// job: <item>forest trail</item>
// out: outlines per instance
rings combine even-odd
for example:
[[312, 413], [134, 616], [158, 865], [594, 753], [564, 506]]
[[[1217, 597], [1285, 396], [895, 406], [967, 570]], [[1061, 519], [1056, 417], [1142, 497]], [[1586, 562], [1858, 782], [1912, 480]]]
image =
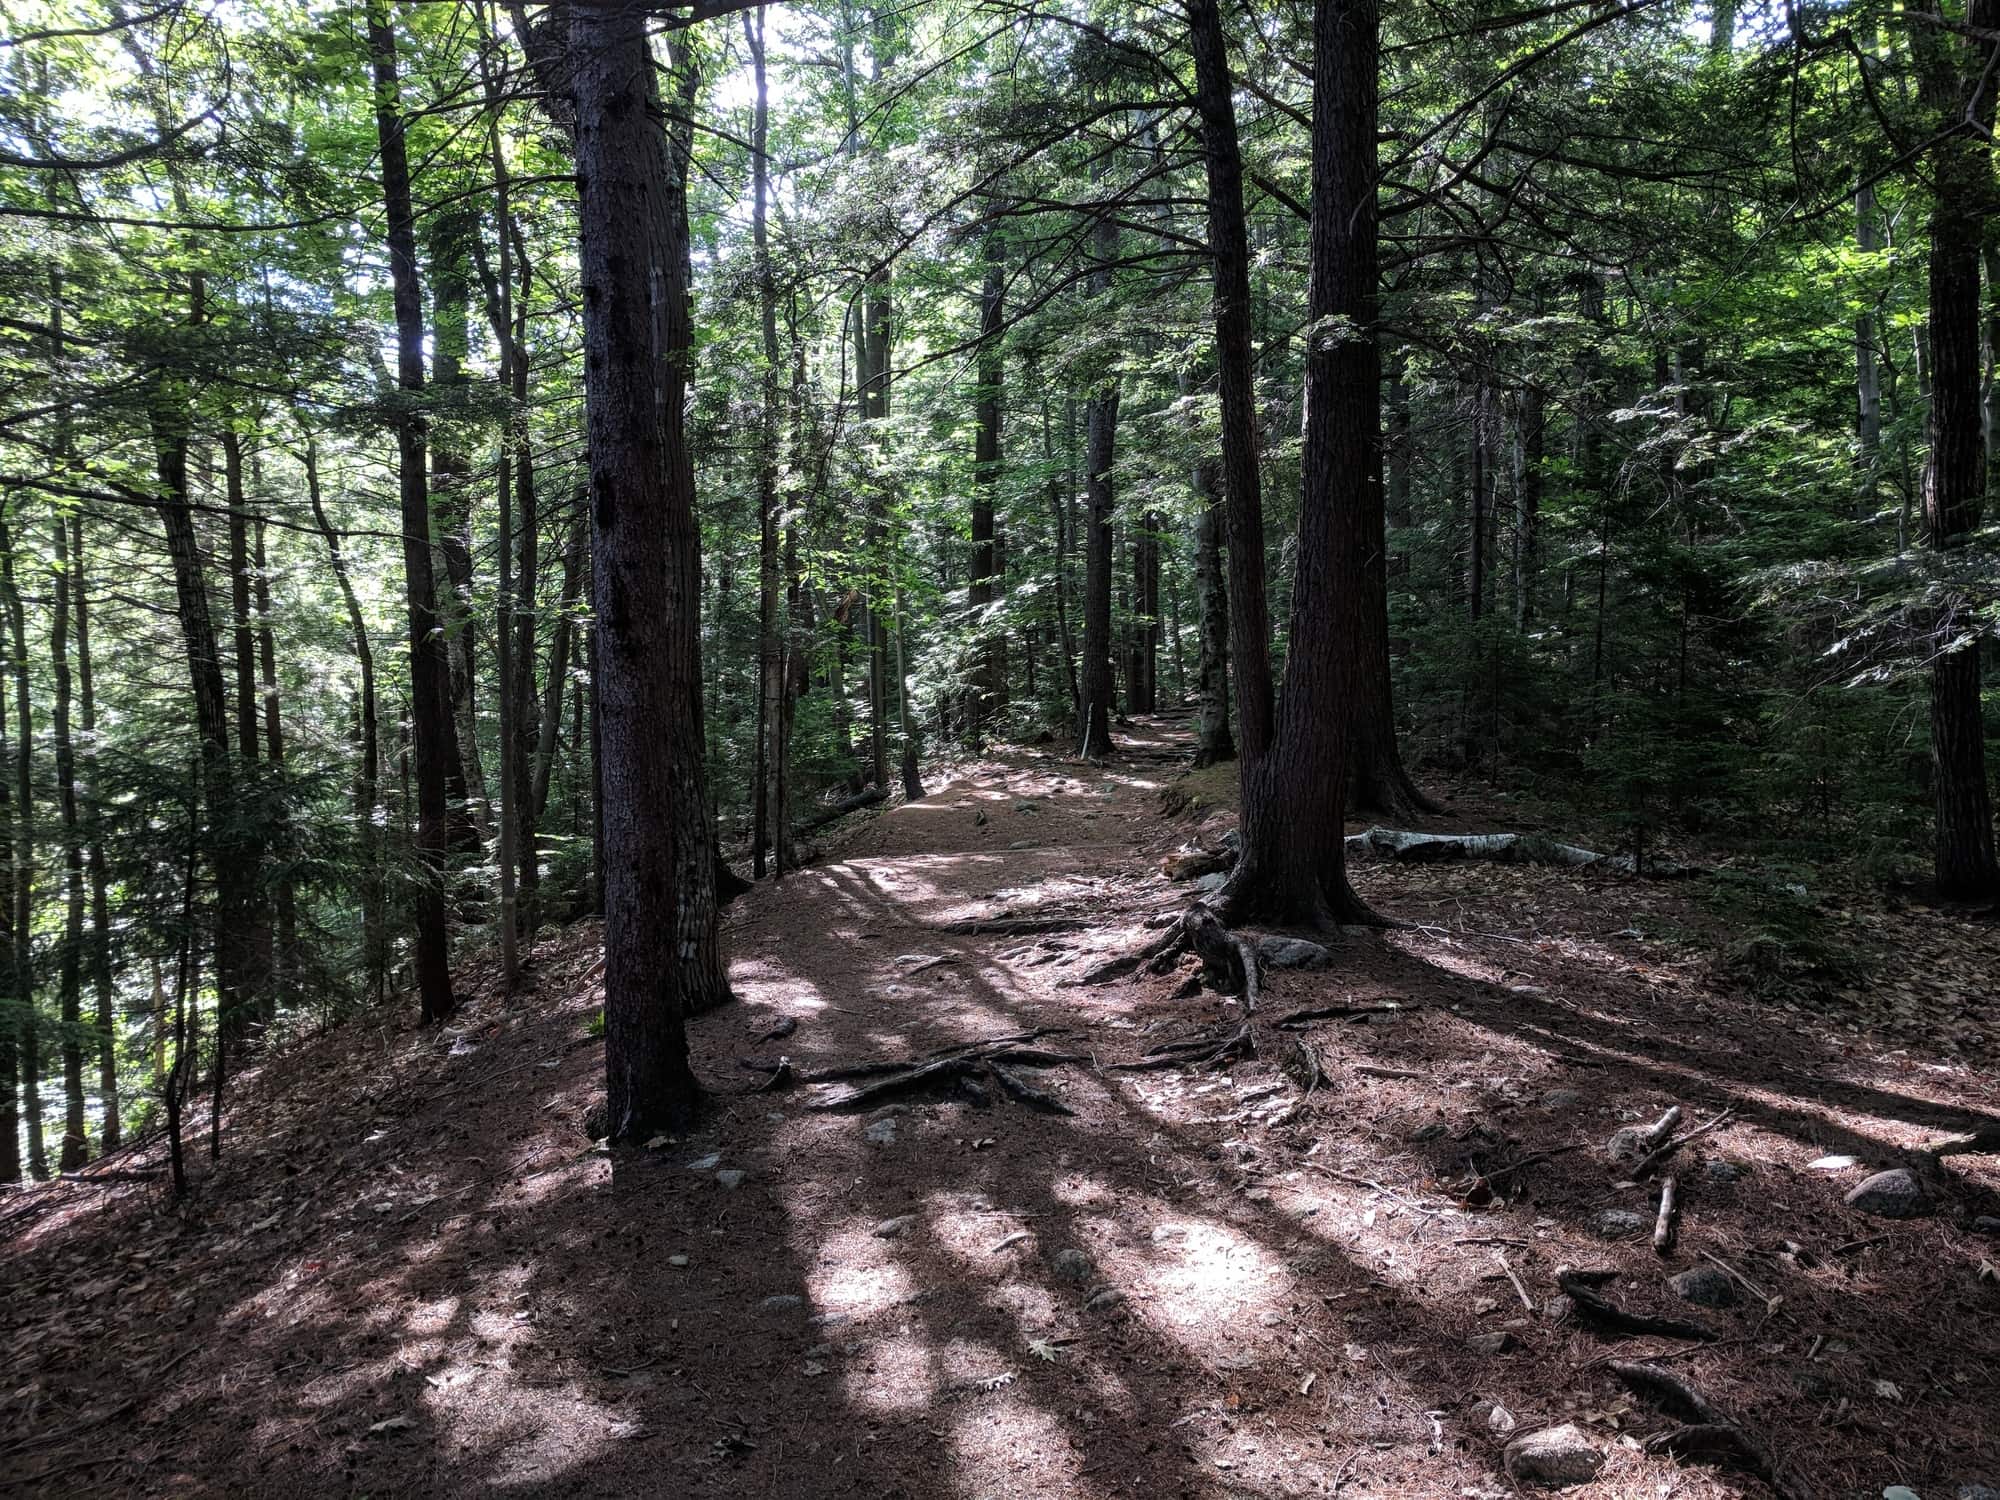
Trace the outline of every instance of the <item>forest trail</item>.
[[[1802, 1497], [1871, 1497], [1902, 1481], [1930, 1500], [1976, 1478], [2000, 1484], [2000, 1286], [1980, 1269], [2000, 1252], [1971, 1226], [2000, 1188], [1990, 1157], [1953, 1160], [1952, 1201], [1928, 1219], [1873, 1220], [1842, 1204], [1842, 1191], [1925, 1140], [1999, 1117], [1992, 996], [1964, 992], [1946, 1045], [1870, 1046], [1810, 1015], [1724, 993], [1701, 965], [1636, 935], [1640, 919], [1695, 919], [1693, 891], [1540, 868], [1362, 866], [1357, 884], [1408, 929], [1343, 939], [1325, 972], [1270, 971], [1263, 1016], [1340, 1003], [1396, 1009], [1259, 1035], [1260, 1054], [1223, 1069], [1019, 1068], [1071, 1115], [949, 1085], [874, 1110], [819, 1110], [826, 1087], [762, 1093], [745, 1056], [816, 1071], [1048, 1027], [1038, 1045], [1108, 1065], [1231, 1019], [1227, 997], [1172, 998], [1177, 974], [1088, 989], [1067, 981], [1187, 902], [1156, 861], [1190, 831], [1158, 807], [1187, 750], [1178, 726], [1142, 721], [1104, 768], [1018, 747], [957, 769], [945, 786], [844, 833], [821, 860], [737, 902], [724, 934], [739, 1002], [690, 1025], [696, 1067], [718, 1107], [697, 1135], [630, 1152], [591, 1147], [581, 1123], [601, 1088], [594, 929], [545, 937], [527, 990], [502, 1000], [488, 975], [444, 1032], [416, 1030], [407, 1004], [271, 1061], [237, 1093], [225, 1155], [178, 1213], [155, 1178], [57, 1186], [6, 1223], [1, 1486], [19, 1494], [1035, 1497], [1194, 1496], [1505, 1497], [1508, 1436], [1570, 1422], [1603, 1460], [1583, 1495], [1621, 1500], [1767, 1495], [1759, 1480], [1641, 1451], [1669, 1422], [1610, 1377], [1605, 1359], [1661, 1357], [1751, 1433]], [[1678, 1157], [1684, 1219], [1670, 1256], [1650, 1247], [1653, 1194], [1602, 1159], [1604, 1138], [1678, 1102], [1690, 1123], [1737, 1111]], [[1617, 1271], [1603, 1293], [1623, 1307], [1708, 1323], [1717, 1341], [1605, 1336], [1565, 1312], [1553, 1278], [1563, 1264]], [[1727, 1263], [1714, 1308], [1670, 1295], [1666, 1275]], [[1308, 1099], [1282, 1064], [1308, 1038], [1327, 1076]]]

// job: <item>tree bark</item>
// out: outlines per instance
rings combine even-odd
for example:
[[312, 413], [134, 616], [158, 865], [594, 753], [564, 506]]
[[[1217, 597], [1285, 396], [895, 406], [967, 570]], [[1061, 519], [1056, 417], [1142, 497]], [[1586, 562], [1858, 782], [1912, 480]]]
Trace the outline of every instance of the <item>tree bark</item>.
[[32, 936], [34, 880], [33, 721], [26, 648], [25, 618], [17, 580], [15, 554], [7, 503], [0, 499], [0, 607], [4, 607], [11, 648], [10, 661], [16, 723], [11, 864], [13, 991], [18, 1014], [11, 1018], [17, 1039], [17, 1067], [26, 1139], [26, 1162], [28, 1174], [37, 1181], [49, 1178], [41, 1095], [40, 1035], [36, 1007]]
[[59, 963], [60, 1045], [64, 1083], [65, 1125], [59, 1158], [60, 1169], [66, 1173], [81, 1167], [89, 1157], [84, 1086], [84, 1031], [81, 1008], [83, 935], [85, 911], [84, 864], [76, 782], [75, 748], [72, 733], [73, 677], [69, 656], [71, 589], [68, 527], [60, 510], [54, 517], [56, 565], [53, 571], [53, 616], [50, 629], [51, 665], [55, 691], [52, 718], [57, 797], [61, 826], [65, 905], [63, 944]]
[[763, 353], [757, 484], [759, 541], [758, 690], [756, 740], [753, 756], [752, 878], [765, 879], [767, 847], [771, 848], [780, 870], [789, 862], [782, 847], [787, 836], [776, 778], [782, 722], [782, 657], [779, 638], [778, 488], [781, 424], [776, 288], [771, 259], [767, 218], [770, 183], [768, 151], [768, 96], [765, 43], [765, 7], [741, 17], [753, 68], [754, 98], [751, 144], [753, 240]]
[[412, 752], [417, 788], [417, 854], [422, 867], [416, 885], [416, 966], [423, 1022], [441, 1022], [454, 1010], [444, 885], [449, 849], [447, 772], [457, 758], [451, 713], [449, 670], [433, 575], [425, 427], [418, 406], [425, 385], [424, 334], [413, 209], [397, 77], [396, 49], [387, 0], [369, 0], [367, 18], [398, 349], [399, 408], [395, 418], [410, 646]]
[[1206, 170], [1221, 422], [1222, 490], [1227, 511], [1229, 631], [1242, 783], [1247, 797], [1256, 763], [1271, 749], [1274, 723], [1269, 647], [1270, 637], [1255, 405], [1248, 239], [1242, 192], [1243, 172], [1225, 37], [1216, 0], [1186, 0]]
[[642, 1140], [655, 1129], [685, 1128], [696, 1112], [700, 1093], [688, 1061], [684, 1017], [712, 998], [705, 990], [716, 958], [712, 868], [700, 745], [699, 558], [691, 466], [680, 423], [688, 350], [684, 205], [665, 146], [644, 17], [636, 8], [576, 6], [570, 15], [570, 57], [574, 65], [597, 668], [603, 782], [607, 1126], [613, 1140]]
[[[1930, 151], [1933, 198], [1929, 263], [1930, 365], [1930, 456], [1922, 487], [1925, 541], [1940, 554], [1966, 547], [1980, 526], [1986, 485], [1986, 456], [1982, 427], [1980, 258], [1994, 185], [1987, 146], [1970, 128], [1973, 120], [1990, 134], [1994, 116], [1993, 88], [1985, 72], [1990, 44], [1972, 50], [1950, 35], [1926, 33], [1919, 43], [1925, 101], [1951, 132]], [[1986, 898], [2000, 888], [1986, 763], [1981, 698], [1980, 627], [1968, 600], [1946, 603], [1935, 623], [1937, 652], [1930, 676], [1936, 830], [1934, 869], [1938, 892], [1949, 897]], [[1970, 0], [1964, 24], [1975, 32], [1991, 30], [2000, 20], [2000, 0]]]
[[80, 512], [70, 517], [71, 565], [84, 772], [82, 790], [88, 800], [86, 859], [90, 890], [91, 936], [89, 959], [95, 1005], [93, 1024], [103, 1122], [101, 1133], [102, 1149], [108, 1152], [121, 1144], [122, 1124], [118, 1080], [118, 1021], [112, 960], [108, 870], [98, 807], [98, 750], [95, 684], [88, 609], [88, 581], [83, 520]]
[[1379, 550], [1381, 503], [1380, 355], [1377, 340], [1377, 83], [1379, 19], [1374, 0], [1316, 0], [1314, 20], [1313, 186], [1301, 506], [1290, 636], [1275, 748], [1245, 768], [1240, 860], [1216, 905], [1231, 923], [1251, 918], [1312, 926], [1371, 918], [1346, 881], [1343, 817], [1346, 746], [1354, 698], [1368, 690], [1367, 663], [1353, 636], [1353, 600], [1364, 599], [1371, 546]]
[[966, 720], [975, 739], [982, 735], [988, 719], [997, 706], [1005, 684], [996, 681], [997, 654], [993, 639], [996, 630], [988, 617], [996, 597], [995, 501], [1001, 465], [1004, 301], [1005, 287], [1004, 248], [997, 228], [987, 230], [983, 250], [985, 268], [981, 299], [981, 341], [975, 367], [975, 438], [968, 601], [973, 617], [973, 668]]

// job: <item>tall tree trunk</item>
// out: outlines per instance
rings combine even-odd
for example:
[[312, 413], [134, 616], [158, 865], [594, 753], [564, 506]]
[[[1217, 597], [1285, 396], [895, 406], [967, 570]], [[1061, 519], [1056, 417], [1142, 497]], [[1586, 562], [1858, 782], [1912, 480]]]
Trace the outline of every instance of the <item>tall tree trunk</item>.
[[67, 522], [59, 510], [53, 519], [57, 561], [53, 573], [53, 616], [50, 632], [51, 662], [55, 691], [52, 719], [56, 784], [63, 850], [65, 909], [63, 944], [59, 963], [60, 1043], [64, 1083], [65, 1123], [58, 1164], [63, 1172], [75, 1171], [89, 1158], [84, 1083], [84, 1030], [81, 1008], [83, 931], [85, 911], [84, 868], [72, 728], [73, 676], [69, 659], [70, 607], [70, 566]]
[[1229, 617], [1221, 538], [1226, 523], [1218, 463], [1204, 456], [1195, 467], [1195, 486], [1198, 509], [1195, 526], [1195, 569], [1199, 622], [1196, 767], [1203, 767], [1236, 758], [1236, 749], [1230, 726], [1228, 687]]
[[[1086, 399], [1086, 493], [1088, 501], [1083, 656], [1080, 688], [1087, 716], [1080, 727], [1080, 754], [1086, 757], [1110, 755], [1112, 748], [1109, 722], [1114, 690], [1112, 619], [1112, 526], [1115, 498], [1112, 472], [1121, 388], [1116, 373], [1103, 376]], [[1093, 232], [1094, 267], [1087, 281], [1090, 293], [1108, 313], [1113, 265], [1119, 252], [1119, 227], [1108, 211], [1098, 216]]]
[[[1873, 308], [1865, 304], [1856, 318], [1854, 344], [1856, 372], [1857, 424], [1858, 518], [1865, 520], [1875, 516], [1880, 464], [1881, 410], [1879, 349]], [[1880, 236], [1873, 185], [1864, 185], [1855, 193], [1856, 247], [1869, 256], [1880, 250]]]
[[782, 423], [776, 284], [771, 259], [767, 218], [771, 190], [768, 151], [769, 113], [765, 43], [765, 7], [743, 14], [743, 30], [753, 63], [754, 97], [752, 140], [753, 195], [752, 223], [763, 354], [757, 486], [759, 527], [759, 596], [757, 736], [753, 758], [753, 878], [764, 879], [767, 847], [772, 848], [779, 871], [791, 863], [777, 772], [781, 761], [784, 681], [779, 619], [780, 599], [778, 493]]
[[79, 512], [70, 517], [71, 566], [84, 770], [81, 786], [88, 807], [86, 857], [90, 891], [91, 933], [89, 960], [95, 1004], [93, 1024], [103, 1122], [100, 1138], [106, 1152], [121, 1145], [122, 1123], [118, 1081], [118, 1021], [112, 961], [108, 871], [97, 798], [99, 790], [96, 698], [89, 618], [84, 522]]
[[412, 751], [417, 789], [417, 854], [423, 866], [416, 884], [416, 964], [422, 1020], [440, 1022], [454, 1010], [444, 885], [449, 849], [447, 770], [456, 759], [448, 668], [433, 576], [425, 427], [416, 405], [425, 385], [422, 301], [418, 277], [415, 225], [397, 77], [396, 49], [388, 0], [369, 0], [367, 17], [393, 298], [398, 336], [398, 383], [405, 405], [396, 418], [400, 498], [410, 642]]
[[16, 731], [14, 764], [14, 811], [11, 874], [14, 997], [16, 1005], [17, 1064], [27, 1142], [27, 1171], [37, 1181], [49, 1178], [41, 1092], [40, 1036], [37, 1012], [33, 956], [34, 818], [32, 771], [33, 721], [26, 647], [25, 617], [18, 585], [14, 547], [7, 502], [0, 499], [0, 607], [4, 607], [9, 638]]
[[387, 940], [384, 911], [383, 832], [387, 822], [380, 791], [379, 717], [373, 655], [366, 622], [339, 538], [324, 509], [315, 441], [308, 435], [301, 456], [312, 514], [328, 549], [331, 565], [345, 606], [361, 680], [359, 704], [360, 762], [355, 795], [355, 818], [363, 865], [361, 892], [363, 919], [363, 952], [372, 996], [380, 1000], [387, 971]]
[[1317, 926], [1369, 917], [1347, 884], [1344, 856], [1345, 750], [1352, 702], [1369, 687], [1366, 662], [1352, 635], [1356, 600], [1365, 601], [1370, 547], [1380, 548], [1380, 357], [1377, 341], [1377, 111], [1378, 15], [1374, 0], [1316, 0], [1314, 20], [1313, 184], [1306, 377], [1298, 567], [1276, 745], [1245, 770], [1240, 861], [1218, 901], [1228, 921], [1256, 918]]
[[[570, 13], [570, 47], [575, 87], [597, 661], [605, 830], [605, 1050], [608, 1133], [616, 1140], [644, 1139], [655, 1128], [683, 1129], [696, 1113], [699, 1091], [688, 1062], [684, 1016], [710, 997], [700, 991], [706, 975], [689, 954], [715, 948], [709, 832], [696, 821], [698, 847], [688, 850], [686, 804], [704, 813], [700, 739], [689, 757], [684, 719], [700, 728], [698, 533], [677, 388], [686, 378], [687, 331], [683, 204], [665, 148], [643, 13], [633, 8], [584, 6]], [[705, 872], [709, 890], [682, 888], [689, 869]]]
[[[237, 752], [243, 763], [242, 787], [260, 791], [256, 633], [252, 615], [253, 573], [249, 541], [250, 507], [244, 481], [244, 461], [241, 434], [225, 424], [222, 434], [225, 463], [234, 674], [235, 678]], [[275, 1000], [272, 984], [277, 968], [269, 905], [259, 873], [251, 884], [247, 942], [253, 946], [260, 983], [255, 1016], [244, 1020], [269, 1021]]]
[[1247, 806], [1255, 765], [1271, 750], [1274, 730], [1269, 621], [1255, 402], [1248, 236], [1243, 204], [1243, 173], [1226, 42], [1216, 0], [1186, 0], [1205, 162], [1220, 405], [1222, 490], [1227, 511], [1229, 636], [1242, 786]]
[[996, 597], [995, 503], [1001, 466], [1002, 406], [1004, 371], [1003, 331], [1005, 283], [1004, 248], [997, 228], [987, 230], [983, 250], [985, 269], [981, 300], [981, 340], [976, 362], [975, 437], [968, 602], [974, 616], [974, 663], [967, 721], [975, 737], [980, 736], [1004, 689], [997, 670], [996, 628], [988, 617]]
[[[1971, 128], [1976, 124], [1990, 136], [1995, 110], [1987, 59], [1995, 44], [1967, 47], [1954, 36], [1918, 29], [1924, 99], [1950, 133], [1931, 149], [1933, 196], [1929, 266], [1930, 378], [1930, 458], [1923, 482], [1924, 535], [1932, 549], [1948, 554], [1968, 545], [1981, 523], [1986, 484], [1980, 381], [1982, 318], [1980, 258], [1994, 185], [1987, 144]], [[1966, 600], [1947, 603], [1935, 624], [1938, 647], [1932, 670], [1931, 702], [1936, 820], [1935, 877], [1940, 895], [1984, 899], [2000, 888], [1984, 745], [1979, 628]], [[1969, 0], [1964, 23], [1977, 36], [2000, 24], [2000, 0]]]
[[[254, 524], [253, 539], [258, 646], [267, 760], [273, 774], [274, 832], [280, 844], [280, 861], [289, 865], [293, 855], [288, 791], [282, 783], [286, 754], [279, 685], [277, 680], [275, 639], [264, 521], [261, 515]], [[273, 985], [267, 990], [266, 1019], [274, 1019], [280, 999], [296, 999], [302, 959], [298, 943], [296, 887], [289, 873], [278, 875], [275, 886], [276, 946]]]
[[443, 623], [455, 762], [448, 772], [448, 784], [456, 785], [465, 805], [453, 828], [456, 845], [474, 853], [493, 820], [480, 751], [476, 705], [478, 629], [474, 601], [476, 584], [471, 542], [473, 489], [470, 462], [454, 441], [454, 431], [464, 420], [469, 377], [463, 368], [469, 353], [470, 254], [478, 222], [461, 201], [435, 214], [430, 221], [429, 242], [432, 291], [433, 405], [444, 419], [430, 453], [435, 581], [440, 563], [445, 583], [435, 589], [439, 616]]
[[1540, 510], [1542, 498], [1546, 432], [1544, 401], [1540, 388], [1531, 387], [1521, 392], [1516, 452], [1515, 497], [1514, 603], [1516, 628], [1525, 632], [1536, 623], [1540, 562]]

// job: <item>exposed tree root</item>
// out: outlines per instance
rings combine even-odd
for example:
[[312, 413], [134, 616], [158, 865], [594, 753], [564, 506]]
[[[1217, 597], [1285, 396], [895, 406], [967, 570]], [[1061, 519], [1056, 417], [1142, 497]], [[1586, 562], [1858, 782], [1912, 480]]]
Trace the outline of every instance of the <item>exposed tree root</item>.
[[1741, 1469], [1764, 1481], [1781, 1496], [1794, 1496], [1795, 1490], [1780, 1478], [1763, 1447], [1684, 1379], [1654, 1363], [1610, 1361], [1607, 1368], [1635, 1394], [1685, 1424], [1646, 1440], [1645, 1449], [1650, 1454], [1665, 1453], [1682, 1460], [1719, 1464]]
[[1006, 1093], [1018, 1101], [1044, 1113], [1067, 1116], [1074, 1112], [1051, 1093], [1035, 1088], [996, 1062], [988, 1061], [987, 1071]]
[[1398, 1004], [1376, 1005], [1337, 1004], [1329, 1006], [1307, 1008], [1289, 1013], [1276, 1021], [1275, 1025], [1281, 1029], [1291, 1029], [1301, 1027], [1315, 1021], [1327, 1019], [1350, 1019], [1378, 1015], [1406, 1015], [1413, 1007]]
[[1564, 1266], [1557, 1271], [1557, 1285], [1571, 1300], [1581, 1320], [1602, 1331], [1632, 1334], [1653, 1334], [1693, 1340], [1712, 1341], [1718, 1336], [1711, 1330], [1696, 1323], [1632, 1313], [1619, 1308], [1589, 1284], [1586, 1276]]
[[1030, 934], [1077, 931], [1090, 925], [1081, 918], [1070, 916], [1048, 916], [1044, 917], [1001, 917], [964, 919], [935, 925], [932, 930], [961, 935], [996, 934]]
[[2000, 1127], [1987, 1127], [1941, 1141], [1925, 1149], [1924, 1154], [1934, 1159], [1963, 1154], [2000, 1154]]
[[1055, 1029], [1039, 1029], [947, 1048], [922, 1059], [849, 1065], [805, 1074], [802, 1081], [815, 1084], [857, 1079], [874, 1079], [813, 1102], [811, 1109], [825, 1111], [851, 1108], [923, 1087], [932, 1086], [982, 1072], [990, 1074], [1009, 1094], [1052, 1112], [1066, 1112], [1055, 1099], [1006, 1074], [996, 1064], [1010, 1063], [1029, 1068], [1089, 1062], [1081, 1055], [1058, 1053], [1026, 1045]]

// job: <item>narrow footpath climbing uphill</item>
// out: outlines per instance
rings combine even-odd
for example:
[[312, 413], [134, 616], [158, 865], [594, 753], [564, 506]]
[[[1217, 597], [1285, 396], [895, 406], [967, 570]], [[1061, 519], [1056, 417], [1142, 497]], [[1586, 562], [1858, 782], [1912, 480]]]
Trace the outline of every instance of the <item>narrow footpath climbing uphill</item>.
[[1609, 1500], [1740, 1496], [1990, 1498], [2000, 1481], [2000, 1172], [1979, 1149], [1933, 1158], [1922, 1148], [2000, 1125], [1992, 997], [1966, 997], [1947, 1041], [1868, 1044], [1822, 1018], [1733, 996], [1702, 966], [1637, 937], [1634, 913], [1696, 919], [1688, 888], [1583, 866], [1356, 862], [1357, 885], [1404, 928], [1310, 940], [1240, 933], [1257, 996], [1192, 954], [1170, 971], [1083, 982], [1183, 918], [1191, 887], [1160, 872], [1217, 843], [1227, 808], [1161, 812], [1188, 753], [1177, 726], [1141, 721], [1103, 767], [1028, 747], [960, 766], [934, 795], [856, 820], [811, 864], [735, 903], [726, 933], [738, 1003], [693, 1024], [694, 1061], [716, 1104], [699, 1133], [609, 1153], [583, 1127], [601, 1087], [597, 932], [586, 923], [542, 943], [519, 995], [471, 973], [466, 1012], [440, 1033], [382, 1015], [268, 1062], [236, 1095], [232, 1151], [175, 1210], [146, 1150], [7, 1206], [0, 1487], [30, 1495], [1078, 1496], [1307, 1496], [1497, 1500], [1542, 1483]]

